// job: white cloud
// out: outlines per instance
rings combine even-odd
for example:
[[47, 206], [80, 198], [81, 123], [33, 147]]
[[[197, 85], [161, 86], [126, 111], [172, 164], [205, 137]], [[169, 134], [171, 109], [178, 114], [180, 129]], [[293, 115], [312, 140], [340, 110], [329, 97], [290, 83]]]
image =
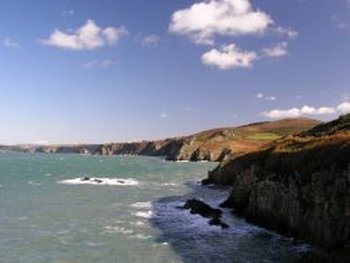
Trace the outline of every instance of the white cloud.
[[271, 118], [284, 118], [299, 117], [301, 116], [300, 111], [300, 109], [296, 108], [291, 108], [293, 109], [283, 110], [279, 110], [277, 109], [266, 112], [262, 112], [261, 114], [266, 117]]
[[280, 27], [280, 26], [275, 29], [277, 32], [278, 33], [282, 35], [286, 36], [291, 39], [294, 39], [298, 37], [299, 36], [299, 32], [297, 32], [297, 31], [293, 29], [288, 27], [289, 28]]
[[266, 96], [262, 93], [259, 93], [255, 95], [256, 98], [260, 100], [271, 101], [275, 101], [278, 99], [274, 96]]
[[249, 0], [207, 0], [193, 4], [193, 5], [188, 8], [176, 11], [172, 16], [172, 19], [169, 28], [170, 32], [187, 36], [198, 44], [214, 44], [214, 40], [216, 36], [235, 36], [253, 34], [259, 34], [263, 33], [274, 23], [271, 17], [267, 14], [259, 10], [254, 10]]
[[265, 100], [268, 101], [276, 101], [277, 99], [277, 98], [273, 96], [268, 96], [270, 97], [265, 97]]
[[288, 49], [287, 51], [288, 45], [288, 43], [286, 42], [281, 42], [279, 43], [278, 43], [274, 46], [270, 48], [264, 48], [263, 51], [264, 56], [274, 58], [286, 56], [288, 53]]
[[350, 113], [350, 102], [344, 102], [340, 104], [337, 107], [338, 112], [340, 112], [342, 114]]
[[88, 69], [96, 69], [94, 68], [104, 69], [109, 68], [116, 64], [118, 62], [115, 60], [109, 59], [106, 59], [102, 60], [93, 60], [86, 63], [82, 65]]
[[122, 36], [128, 33], [125, 27], [111, 27], [101, 28], [92, 20], [87, 20], [85, 24], [81, 27], [77, 29], [73, 32], [65, 33], [56, 28], [47, 40], [42, 41], [44, 44], [66, 49], [75, 50], [91, 50], [102, 47], [108, 45], [115, 45]]
[[163, 118], [167, 118], [170, 116], [165, 112], [164, 112], [160, 114], [160, 117]]
[[265, 98], [264, 97], [264, 95], [265, 94], [260, 93], [256, 94], [256, 98], [261, 99]]
[[5, 38], [3, 41], [3, 46], [7, 48], [12, 48], [17, 49], [21, 47], [20, 45], [11, 39], [9, 38]]
[[153, 34], [151, 34], [147, 36], [142, 39], [142, 45], [146, 47], [154, 47], [158, 46], [158, 44], [160, 40], [160, 39], [157, 35]]
[[269, 118], [282, 118], [295, 117], [299, 117], [307, 115], [320, 115], [341, 114], [350, 113], [350, 103], [348, 102], [344, 102], [335, 107], [321, 107], [317, 108], [308, 106], [306, 105], [300, 108], [293, 108], [284, 110], [278, 109], [262, 112], [261, 115], [262, 115]]
[[214, 66], [218, 67], [219, 69], [226, 70], [239, 67], [245, 68], [249, 68], [253, 66], [253, 62], [259, 58], [255, 52], [248, 51], [244, 51], [240, 49], [234, 44], [225, 45], [218, 49], [214, 48], [207, 52], [202, 55], [202, 62], [207, 65]]

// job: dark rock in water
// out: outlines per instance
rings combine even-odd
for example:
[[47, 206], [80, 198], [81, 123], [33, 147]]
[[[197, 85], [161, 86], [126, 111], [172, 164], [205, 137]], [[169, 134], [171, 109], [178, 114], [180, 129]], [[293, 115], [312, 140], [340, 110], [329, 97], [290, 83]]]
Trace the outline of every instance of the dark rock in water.
[[221, 217], [222, 211], [218, 209], [214, 209], [208, 205], [201, 201], [195, 199], [191, 199], [186, 202], [184, 206], [185, 209], [190, 209], [190, 212], [193, 214], [199, 214], [204, 217], [209, 218]]
[[99, 179], [94, 179], [94, 182], [98, 183], [102, 183], [103, 181]]
[[90, 181], [90, 178], [88, 177], [85, 177], [81, 178], [81, 181]]
[[195, 199], [192, 199], [187, 201], [183, 207], [185, 209], [190, 209], [190, 213], [194, 214], [198, 214], [202, 216], [203, 217], [212, 219], [209, 222], [210, 225], [215, 225], [220, 226], [223, 228], [228, 228], [229, 226], [221, 221], [221, 219], [222, 211], [219, 209], [215, 209], [211, 207], [203, 202]]
[[224, 229], [230, 228], [229, 227], [226, 223], [222, 222], [219, 218], [215, 217], [216, 218], [211, 219], [209, 222], [210, 225], [214, 225], [219, 226]]
[[117, 180], [118, 183], [124, 184], [125, 182], [121, 180]]
[[212, 182], [211, 178], [205, 178], [207, 179], [203, 179], [201, 182], [202, 185], [204, 186], [208, 185], [213, 184], [213, 180]]

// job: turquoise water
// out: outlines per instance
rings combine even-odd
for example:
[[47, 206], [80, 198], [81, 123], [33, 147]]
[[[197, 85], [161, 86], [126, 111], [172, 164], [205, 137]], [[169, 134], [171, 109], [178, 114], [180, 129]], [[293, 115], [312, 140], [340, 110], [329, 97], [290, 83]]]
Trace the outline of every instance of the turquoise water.
[[[248, 224], [242, 220], [232, 217], [228, 210], [224, 212], [223, 220], [231, 226], [227, 231], [207, 224], [207, 220], [178, 208], [187, 199], [196, 195], [215, 207], [224, 199], [228, 190], [212, 187], [201, 187], [197, 182], [206, 176], [206, 172], [217, 165], [212, 163], [180, 163], [166, 162], [159, 158], [133, 157], [105, 157], [95, 156], [2, 153], [0, 160], [0, 262], [29, 262], [89, 263], [96, 262], [144, 262], [294, 262], [306, 246]], [[102, 183], [80, 184], [83, 177], [101, 178]]]

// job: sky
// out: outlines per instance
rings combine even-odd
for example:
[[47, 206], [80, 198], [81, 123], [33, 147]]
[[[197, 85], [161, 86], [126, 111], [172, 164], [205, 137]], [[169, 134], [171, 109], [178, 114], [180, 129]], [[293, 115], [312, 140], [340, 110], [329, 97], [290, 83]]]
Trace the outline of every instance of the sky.
[[292, 117], [304, 117], [328, 120], [350, 111], [350, 0], [344, 0], [163, 0], [2, 0], [0, 4], [0, 144], [41, 143], [57, 143], [61, 144], [121, 142], [158, 139], [188, 134], [215, 127], [235, 126], [246, 123]]

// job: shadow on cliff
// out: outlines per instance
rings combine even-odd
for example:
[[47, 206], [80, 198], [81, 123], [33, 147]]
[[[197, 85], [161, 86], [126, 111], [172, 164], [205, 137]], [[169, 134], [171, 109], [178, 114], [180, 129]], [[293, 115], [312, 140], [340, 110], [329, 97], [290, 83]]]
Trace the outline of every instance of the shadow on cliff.
[[307, 248], [306, 244], [301, 244], [258, 227], [248, 224], [243, 220], [233, 216], [230, 210], [222, 209], [223, 213], [222, 220], [230, 226], [227, 230], [217, 226], [209, 226], [208, 219], [197, 215], [190, 214], [190, 212], [181, 208], [188, 199], [195, 198], [203, 201], [211, 206], [216, 208], [227, 197], [229, 189], [226, 187], [201, 186], [193, 182], [187, 183], [187, 185], [192, 191], [184, 196], [172, 196], [160, 199], [153, 203], [153, 216], [150, 220], [151, 225], [160, 231], [160, 235], [157, 240], [160, 244], [169, 245], [182, 262], [188, 263], [199, 262], [203, 263], [212, 262], [296, 262]]

